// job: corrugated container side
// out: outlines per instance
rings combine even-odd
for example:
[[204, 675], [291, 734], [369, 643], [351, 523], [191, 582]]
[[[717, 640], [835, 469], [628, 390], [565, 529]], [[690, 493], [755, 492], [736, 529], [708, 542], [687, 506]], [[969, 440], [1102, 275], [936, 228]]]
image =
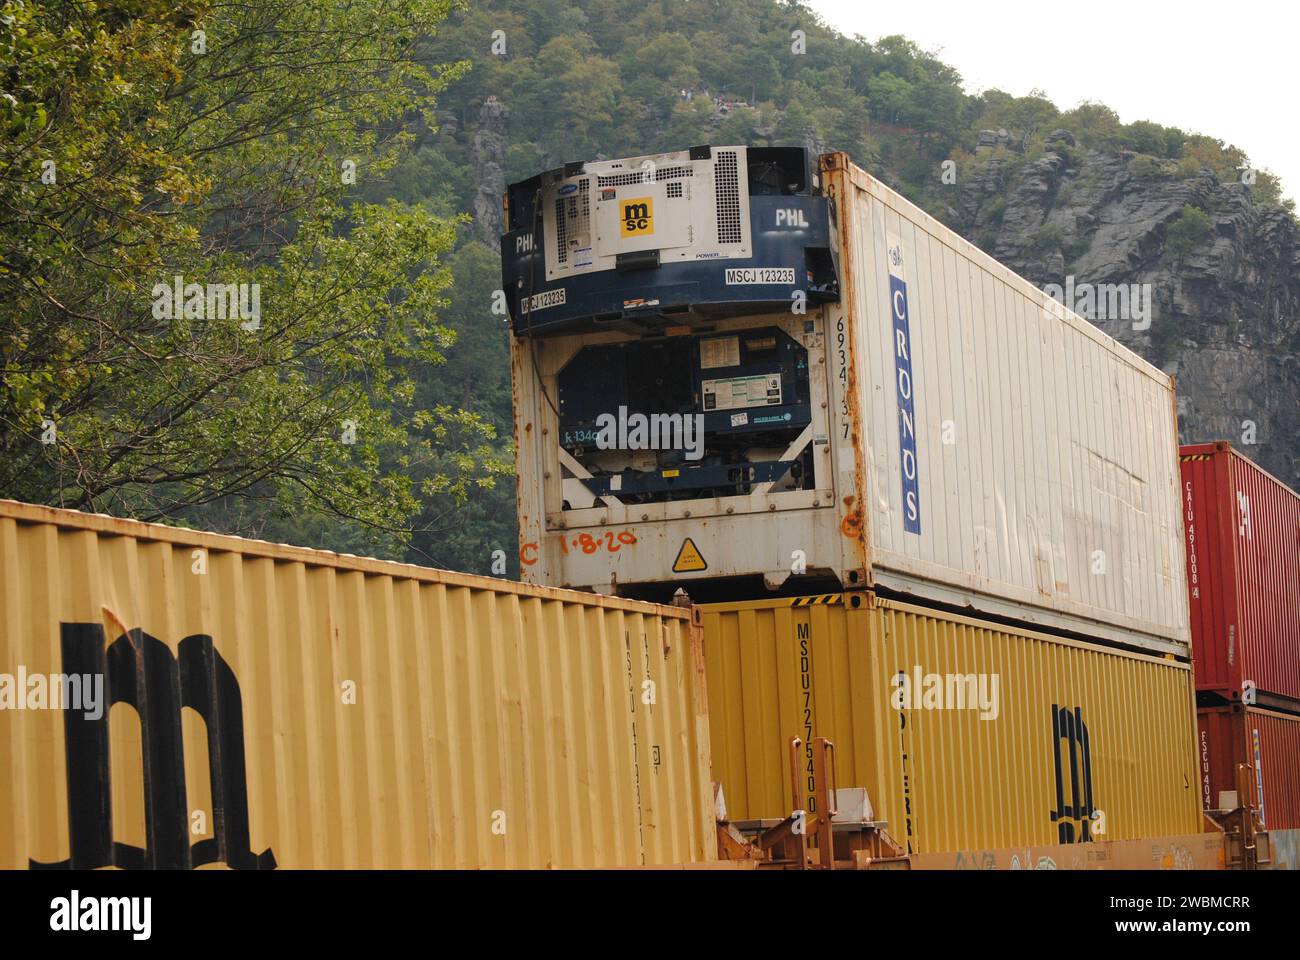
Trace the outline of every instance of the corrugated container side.
[[688, 612], [392, 563], [0, 501], [0, 674], [33, 676], [101, 669], [111, 706], [101, 724], [53, 709], [0, 709], [0, 867], [27, 868], [29, 864], [295, 867], [611, 867], [715, 860], [702, 651]]
[[[865, 436], [859, 468], [866, 476], [868, 556], [875, 582], [917, 595], [1058, 627], [1065, 615], [1088, 636], [1144, 635], [1183, 644], [1189, 642], [1181, 525], [1178, 513], [1177, 431], [1171, 378], [846, 160], [831, 179], [842, 198], [845, 271], [855, 284], [845, 295], [853, 321], [856, 383]], [[907, 501], [909, 484], [915, 488], [916, 506]], [[905, 392], [913, 415], [900, 403]]]
[[1230, 706], [1203, 707], [1198, 710], [1198, 744], [1202, 801], [1207, 809], [1218, 809], [1221, 792], [1237, 790], [1236, 768], [1239, 763], [1250, 763], [1255, 769], [1255, 803], [1260, 808], [1265, 827], [1271, 830], [1300, 829], [1300, 716], [1235, 704]]
[[1201, 801], [1204, 810], [1220, 809], [1220, 795], [1222, 791], [1235, 791], [1237, 787], [1235, 770], [1238, 763], [1246, 761], [1246, 756], [1243, 724], [1227, 709], [1199, 708], [1197, 712], [1197, 745]]
[[[1231, 546], [1230, 516], [1217, 506], [1226, 485], [1226, 460], [1209, 453], [1190, 453], [1186, 446], [1180, 450], [1183, 514], [1187, 562], [1189, 607], [1197, 689], [1240, 691], [1240, 679], [1233, 676], [1237, 660], [1229, 657], [1228, 624], [1236, 624], [1236, 562]], [[1233, 626], [1231, 643], [1235, 651], [1236, 630]]]
[[1215, 691], [1238, 701], [1247, 680], [1260, 691], [1300, 700], [1300, 496], [1225, 443], [1186, 445], [1181, 450], [1184, 516], [1189, 573], [1188, 586], [1198, 689]]
[[[878, 818], [888, 821], [890, 833], [913, 852], [928, 853], [1078, 841], [1091, 822], [1104, 830], [1095, 839], [1117, 840], [1196, 833], [1202, 828], [1194, 749], [1194, 706], [1190, 668], [1185, 664], [1003, 627], [896, 602], [879, 601], [875, 609], [847, 602], [793, 606], [789, 600], [703, 606], [715, 780], [721, 781], [731, 819], [786, 817], [796, 806], [789, 792], [789, 738], [827, 737], [835, 743], [836, 787], [867, 787]], [[896, 709], [890, 704], [900, 670], [914, 679], [919, 667], [923, 691], [927, 675], [984, 676], [987, 705], [997, 677], [997, 712], [966, 709]], [[800, 770], [805, 793], [796, 805], [815, 811], [811, 770]]]

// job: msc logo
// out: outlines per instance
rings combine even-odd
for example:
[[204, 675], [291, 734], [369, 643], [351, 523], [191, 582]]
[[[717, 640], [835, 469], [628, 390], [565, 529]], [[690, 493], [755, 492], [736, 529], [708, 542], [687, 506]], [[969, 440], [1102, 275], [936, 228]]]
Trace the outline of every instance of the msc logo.
[[[275, 869], [275, 859], [270, 849], [256, 855], [251, 852], [240, 689], [236, 678], [207, 635], [192, 635], [181, 640], [175, 657], [167, 645], [135, 628], [106, 647], [103, 627], [93, 623], [61, 623], [63, 671], [104, 675], [107, 704], [128, 703], [140, 719], [147, 846], [143, 849], [113, 841], [112, 826], [109, 710], [92, 721], [79, 711], [64, 712], [70, 857], [58, 863], [28, 862], [32, 869], [94, 869], [99, 867], [185, 869], [222, 861], [233, 869]], [[190, 845], [181, 718], [182, 707], [192, 708], [205, 723], [214, 837]]]
[[622, 238], [648, 235], [654, 233], [653, 214], [653, 198], [645, 197], [623, 201], [620, 231]]
[[[1056, 808], [1050, 812], [1051, 820], [1058, 824], [1058, 840], [1061, 844], [1091, 841], [1094, 815], [1089, 735], [1078, 707], [1071, 709], [1053, 704], [1051, 709], [1055, 760], [1055, 776]], [[1071, 802], [1066, 804], [1067, 777]], [[1063, 769], [1063, 759], [1069, 765]]]

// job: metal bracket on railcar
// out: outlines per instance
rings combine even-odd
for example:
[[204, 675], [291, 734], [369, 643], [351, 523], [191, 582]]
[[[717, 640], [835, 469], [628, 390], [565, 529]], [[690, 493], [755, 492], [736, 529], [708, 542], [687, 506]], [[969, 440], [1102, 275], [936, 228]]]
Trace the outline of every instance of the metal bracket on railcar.
[[[885, 822], [872, 819], [870, 804], [863, 789], [838, 790], [835, 786], [834, 744], [825, 737], [814, 739], [813, 762], [816, 785], [815, 797], [818, 813], [796, 810], [784, 820], [755, 820], [727, 821], [722, 810], [718, 824], [719, 856], [723, 859], [757, 860], [761, 867], [784, 869], [857, 869], [908, 866], [903, 850], [888, 835]], [[792, 796], [800, 797], [801, 739], [793, 736], [789, 743]], [[852, 810], [841, 814], [839, 804], [843, 795], [853, 798]]]
[[1261, 821], [1255, 804], [1256, 782], [1254, 767], [1248, 763], [1239, 763], [1237, 767], [1237, 805], [1231, 809], [1207, 811], [1205, 816], [1224, 833], [1226, 867], [1231, 870], [1271, 869], [1273, 863], [1270, 838]]

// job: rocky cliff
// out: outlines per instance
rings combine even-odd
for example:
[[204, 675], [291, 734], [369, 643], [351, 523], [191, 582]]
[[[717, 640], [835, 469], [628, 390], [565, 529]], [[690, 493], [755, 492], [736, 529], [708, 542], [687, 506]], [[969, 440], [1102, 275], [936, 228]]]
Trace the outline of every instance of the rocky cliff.
[[[1003, 132], [980, 132], [970, 163], [958, 166], [955, 183], [926, 197], [911, 196], [973, 242], [1039, 286], [1076, 292], [1071, 307], [1177, 379], [1181, 438], [1185, 442], [1225, 439], [1292, 487], [1300, 490], [1300, 229], [1292, 215], [1277, 205], [1257, 203], [1248, 183], [1222, 181], [1208, 170], [1181, 171], [1176, 163], [1130, 152], [1090, 149], [1067, 130], [1057, 130], [1026, 149]], [[474, 200], [477, 239], [496, 249], [501, 222], [500, 193], [505, 187], [502, 158], [512, 140], [505, 108], [490, 99], [478, 113], [472, 139], [477, 191]], [[873, 167], [871, 172], [910, 195], [887, 170]], [[1135, 298], [1116, 314], [1115, 288]], [[1091, 310], [1077, 291], [1096, 290], [1097, 310]], [[809, 133], [803, 145], [817, 151], [829, 145]]]
[[504, 229], [503, 220], [502, 197], [507, 186], [503, 165], [507, 146], [506, 123], [508, 113], [503, 105], [493, 97], [485, 102], [479, 111], [477, 128], [473, 135], [473, 154], [478, 186], [474, 199], [474, 216], [476, 239], [494, 250], [499, 250], [500, 236]]
[[947, 223], [1037, 285], [1079, 290], [1085, 285], [1144, 285], [1151, 298], [1149, 315], [1090, 316], [1099, 327], [1177, 378], [1180, 430], [1184, 443], [1224, 438], [1294, 488], [1300, 487], [1300, 230], [1287, 210], [1254, 202], [1250, 186], [1241, 182], [1222, 183], [1206, 169], [1184, 178], [1174, 166], [1125, 152], [1101, 152], [1080, 147], [1068, 130], [1047, 135], [1041, 157], [1017, 155], [998, 133], [982, 133], [970, 170], [959, 171], [952, 200], [940, 214]]

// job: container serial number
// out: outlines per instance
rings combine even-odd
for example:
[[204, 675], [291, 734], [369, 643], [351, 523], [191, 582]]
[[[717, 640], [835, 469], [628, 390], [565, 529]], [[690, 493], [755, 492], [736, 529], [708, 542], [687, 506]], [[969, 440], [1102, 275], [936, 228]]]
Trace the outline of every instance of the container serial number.
[[782, 284], [793, 285], [795, 281], [795, 272], [793, 268], [773, 268], [744, 268], [726, 269], [725, 274], [725, 284], [730, 285], [763, 284]]

